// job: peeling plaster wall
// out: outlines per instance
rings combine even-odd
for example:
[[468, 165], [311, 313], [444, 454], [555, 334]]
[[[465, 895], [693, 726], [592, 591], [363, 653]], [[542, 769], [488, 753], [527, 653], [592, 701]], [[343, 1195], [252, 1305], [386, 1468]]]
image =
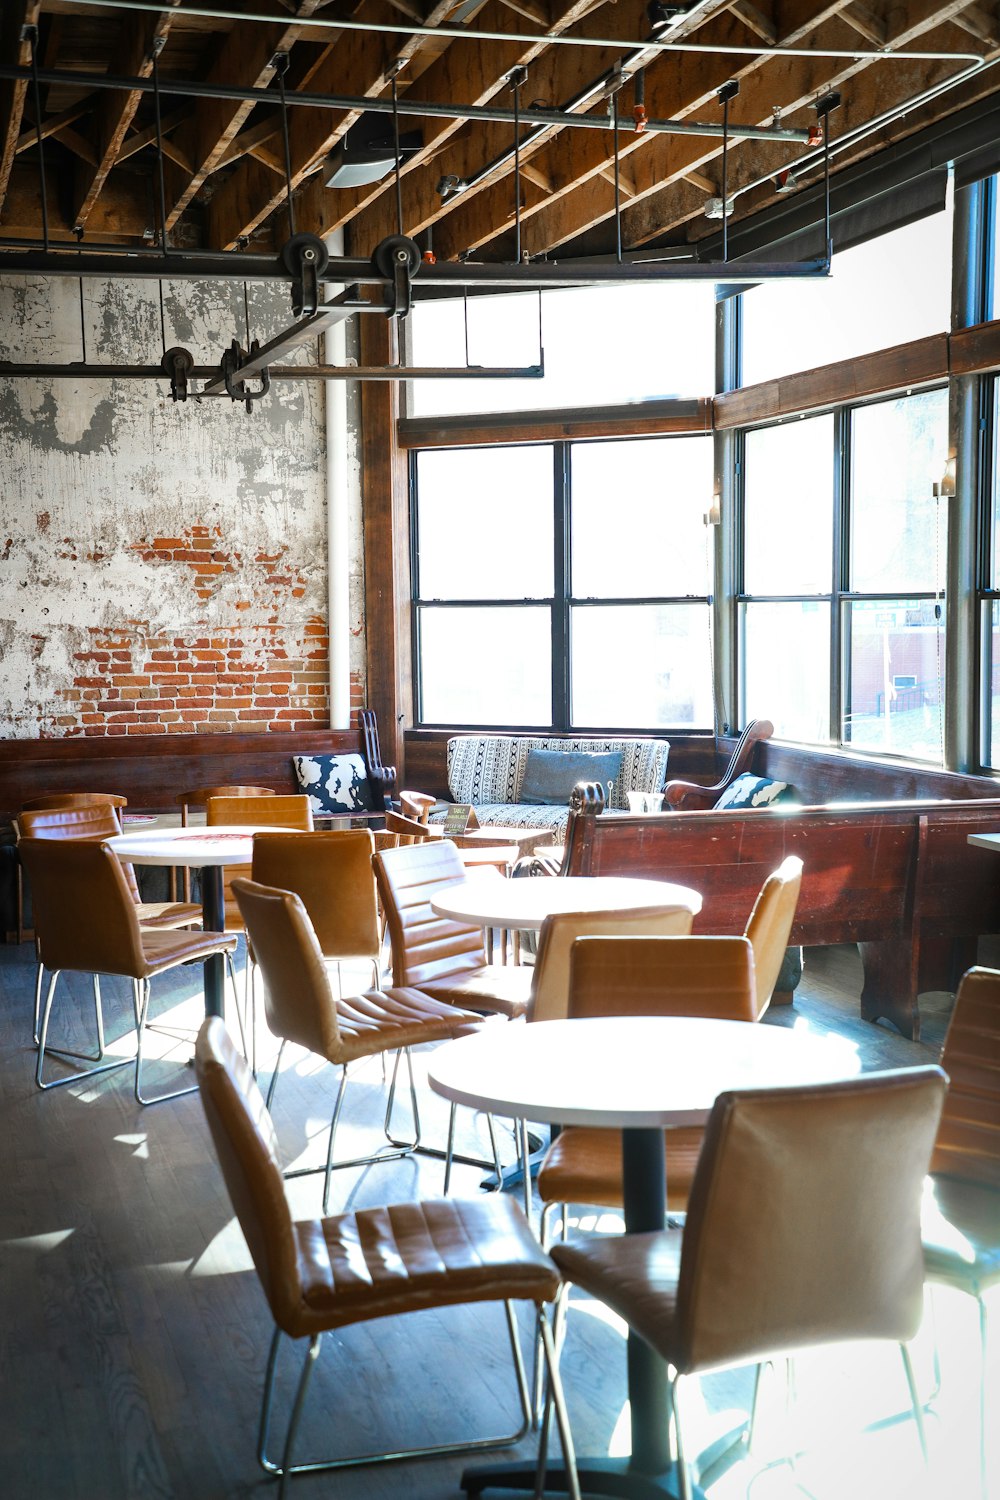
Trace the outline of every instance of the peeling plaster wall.
[[[280, 383], [248, 413], [227, 398], [173, 405], [166, 382], [6, 379], [0, 376], [0, 736], [19, 737], [306, 728], [329, 723], [323, 389], [317, 382]], [[172, 283], [163, 286], [163, 330], [157, 283], [111, 280], [83, 282], [82, 330], [89, 361], [155, 363], [165, 343], [187, 346], [198, 363], [216, 363], [234, 336], [246, 343], [243, 287], [232, 283]], [[61, 362], [82, 358], [80, 289], [73, 279], [0, 278], [0, 359]], [[364, 701], [360, 498], [352, 518], [352, 701]], [[259, 283], [248, 288], [250, 333], [262, 342], [291, 320], [287, 292]], [[355, 427], [352, 472], [359, 470]]]

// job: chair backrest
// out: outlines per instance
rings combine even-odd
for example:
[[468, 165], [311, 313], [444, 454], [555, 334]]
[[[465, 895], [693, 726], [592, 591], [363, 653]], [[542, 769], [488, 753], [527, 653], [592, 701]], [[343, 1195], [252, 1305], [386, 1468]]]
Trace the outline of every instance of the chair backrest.
[[324, 956], [328, 959], [366, 958], [375, 961], [380, 950], [374, 872], [372, 867], [373, 837], [367, 829], [326, 832], [257, 834], [253, 844], [252, 880], [260, 884], [294, 892], [302, 899]]
[[[451, 840], [435, 839], [382, 851], [374, 856], [376, 879], [391, 938], [393, 985], [420, 985], [485, 963], [482, 929], [436, 916], [429, 905], [434, 895], [444, 887], [463, 881], [467, 875], [457, 850]], [[477, 879], [486, 878], [490, 871], [477, 871]]]
[[75, 808], [107, 804], [115, 808], [127, 807], [127, 797], [117, 794], [97, 792], [95, 793], [66, 793], [44, 794], [27, 799], [22, 804], [22, 812], [44, 809]]
[[845, 1082], [804, 1087], [722, 1093], [712, 1110], [689, 1199], [677, 1296], [678, 1369], [682, 1374], [727, 1363], [743, 1363], [806, 1345], [867, 1337], [906, 1341], [917, 1331], [923, 1309], [923, 1263], [920, 1226], [921, 1195], [947, 1082], [940, 1068], [927, 1067], [867, 1075]]
[[206, 821], [209, 826], [261, 824], [312, 832], [313, 820], [309, 797], [303, 794], [255, 794], [251, 796], [213, 796], [206, 801]]
[[932, 1172], [1000, 1189], [1000, 971], [979, 967], [969, 970], [961, 981], [945, 1040], [941, 1063], [950, 1081], [931, 1165]]
[[291, 1312], [299, 1307], [302, 1292], [297, 1248], [280, 1166], [273, 1124], [246, 1061], [238, 1055], [223, 1021], [215, 1017], [204, 1020], [196, 1043], [195, 1063], [202, 1102], [228, 1192], [276, 1323], [289, 1331]]
[[554, 914], [546, 917], [540, 930], [532, 983], [532, 989], [528, 1020], [533, 1022], [567, 1018], [569, 1011], [571, 953], [576, 940], [583, 937], [636, 937], [682, 935], [690, 932], [692, 917], [690, 912], [669, 908], [652, 906], [628, 912], [606, 911]]
[[148, 972], [135, 904], [119, 859], [107, 845], [91, 838], [30, 838], [22, 839], [18, 850], [31, 882], [37, 945], [40, 961], [51, 970], [63, 969], [138, 977]]
[[602, 1015], [675, 1015], [751, 1021], [755, 1019], [753, 950], [747, 937], [694, 937], [686, 936], [584, 937], [575, 940], [570, 954], [569, 1013], [571, 1018]]
[[[63, 807], [23, 811], [16, 821], [19, 838], [68, 839], [105, 839], [119, 835], [122, 831], [115, 805], [108, 800], [104, 799], [86, 803], [67, 805]], [[122, 868], [132, 900], [137, 904], [141, 899], [139, 889], [132, 864], [123, 863]]]
[[420, 843], [443, 836], [440, 829], [432, 829], [424, 821], [387, 810], [385, 817], [385, 830], [398, 835], [400, 844]]
[[763, 1014], [770, 1002], [786, 950], [801, 887], [803, 863], [797, 856], [788, 856], [776, 872], [768, 877], [758, 895], [745, 930], [754, 950], [758, 1016]]
[[408, 817], [425, 825], [427, 824], [430, 811], [436, 805], [437, 799], [432, 795], [416, 791], [408, 791], [404, 790], [399, 793], [400, 812], [403, 816]]
[[294, 893], [239, 878], [233, 881], [233, 891], [264, 982], [265, 1016], [272, 1034], [296, 1043], [332, 1061], [344, 1061], [334, 997], [320, 945], [303, 901]]
[[221, 785], [198, 789], [181, 793], [176, 800], [181, 808], [181, 818], [182, 826], [188, 826], [188, 813], [191, 806], [206, 806], [211, 798], [220, 796], [235, 797], [255, 797], [276, 795], [274, 788], [235, 784], [237, 785]]

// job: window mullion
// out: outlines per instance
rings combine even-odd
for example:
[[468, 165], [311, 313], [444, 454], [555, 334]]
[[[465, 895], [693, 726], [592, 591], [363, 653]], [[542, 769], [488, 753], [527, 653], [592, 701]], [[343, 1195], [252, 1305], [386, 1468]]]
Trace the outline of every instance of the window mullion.
[[571, 573], [571, 444], [560, 442], [553, 445], [554, 480], [553, 489], [554, 523], [554, 594], [552, 608], [552, 716], [554, 729], [566, 732], [570, 725], [570, 680], [569, 654], [571, 647], [569, 612], [572, 582]]

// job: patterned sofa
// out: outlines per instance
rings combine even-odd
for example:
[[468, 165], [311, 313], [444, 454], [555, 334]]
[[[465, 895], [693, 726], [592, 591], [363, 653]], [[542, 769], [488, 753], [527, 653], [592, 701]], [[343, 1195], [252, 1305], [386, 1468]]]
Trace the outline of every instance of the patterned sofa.
[[[453, 802], [473, 804], [480, 826], [500, 825], [543, 828], [561, 835], [568, 819], [568, 798], [565, 806], [519, 802], [528, 756], [532, 749], [565, 752], [622, 754], [620, 775], [612, 782], [607, 804], [611, 811], [628, 812], [627, 791], [658, 792], [663, 790], [670, 744], [665, 739], [585, 738], [557, 738], [492, 735], [466, 735], [450, 738], [447, 747], [448, 785]], [[431, 818], [444, 819], [445, 811], [440, 811]]]

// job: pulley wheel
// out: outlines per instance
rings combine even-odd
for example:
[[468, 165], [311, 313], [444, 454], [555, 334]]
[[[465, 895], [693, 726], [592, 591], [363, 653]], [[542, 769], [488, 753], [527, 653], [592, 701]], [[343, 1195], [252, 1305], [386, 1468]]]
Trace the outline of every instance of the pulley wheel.
[[308, 258], [307, 263], [320, 276], [325, 270], [329, 261], [329, 253], [322, 239], [312, 233], [304, 232], [293, 236], [284, 243], [281, 252], [281, 257], [287, 271], [293, 276], [299, 276], [303, 267], [303, 251], [312, 250], [313, 255]]
[[407, 272], [411, 277], [416, 274], [421, 264], [422, 257], [419, 246], [412, 238], [399, 234], [385, 237], [376, 247], [372, 258], [376, 268], [387, 280], [394, 277], [401, 253], [405, 252]]

